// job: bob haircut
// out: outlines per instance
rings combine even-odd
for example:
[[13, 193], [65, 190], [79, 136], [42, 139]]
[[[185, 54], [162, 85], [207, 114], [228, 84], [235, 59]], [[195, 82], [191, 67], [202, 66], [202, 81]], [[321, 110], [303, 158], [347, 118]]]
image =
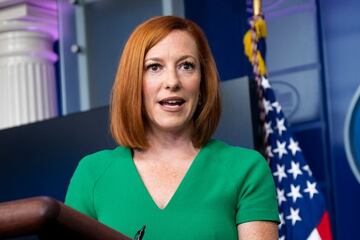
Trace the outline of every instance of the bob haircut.
[[112, 89], [110, 105], [110, 127], [111, 133], [115, 141], [120, 145], [127, 147], [139, 149], [147, 149], [149, 145], [146, 135], [146, 129], [148, 124], [147, 115], [143, 102], [142, 85], [144, 70], [144, 60], [148, 51], [170, 33], [175, 30], [180, 30], [188, 33], [192, 36], [196, 43], [198, 51], [201, 70], [200, 95], [198, 107], [195, 111], [193, 118], [194, 127], [191, 138], [194, 146], [200, 148], [208, 142], [217, 127], [220, 118], [221, 108], [219, 89], [219, 79], [216, 65], [205, 35], [198, 25], [191, 21], [179, 17], [171, 16], [162, 16], [158, 17], [154, 17], [141, 24], [133, 31], [124, 47]]

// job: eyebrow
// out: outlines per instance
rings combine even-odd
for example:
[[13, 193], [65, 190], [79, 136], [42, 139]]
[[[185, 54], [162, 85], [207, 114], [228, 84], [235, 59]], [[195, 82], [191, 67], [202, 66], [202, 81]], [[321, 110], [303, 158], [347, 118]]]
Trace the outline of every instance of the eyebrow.
[[[188, 58], [193, 58], [191, 59], [197, 60], [197, 58], [191, 55], [185, 55], [181, 57], [176, 61], [181, 61]], [[163, 59], [158, 57], [154, 57], [150, 58], [145, 58], [145, 62], [152, 60], [153, 61], [161, 61], [159, 62], [163, 61]]]

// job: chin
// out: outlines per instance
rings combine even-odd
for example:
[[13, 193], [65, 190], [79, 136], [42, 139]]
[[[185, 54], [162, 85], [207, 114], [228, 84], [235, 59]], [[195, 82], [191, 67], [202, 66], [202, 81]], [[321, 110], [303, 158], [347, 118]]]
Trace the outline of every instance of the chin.
[[175, 121], [173, 122], [157, 122], [157, 123], [154, 129], [170, 132], [174, 132], [183, 131], [188, 129], [191, 128], [191, 125], [189, 121]]

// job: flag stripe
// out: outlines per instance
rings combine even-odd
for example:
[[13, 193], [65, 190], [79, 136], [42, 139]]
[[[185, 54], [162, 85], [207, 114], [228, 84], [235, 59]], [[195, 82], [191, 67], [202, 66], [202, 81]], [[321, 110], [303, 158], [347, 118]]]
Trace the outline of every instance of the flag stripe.
[[320, 234], [319, 233], [316, 228], [315, 228], [307, 239], [308, 240], [321, 240]]
[[332, 240], [332, 237], [330, 225], [330, 221], [328, 212], [326, 211], [323, 216], [320, 222], [320, 223], [317, 228], [322, 240]]

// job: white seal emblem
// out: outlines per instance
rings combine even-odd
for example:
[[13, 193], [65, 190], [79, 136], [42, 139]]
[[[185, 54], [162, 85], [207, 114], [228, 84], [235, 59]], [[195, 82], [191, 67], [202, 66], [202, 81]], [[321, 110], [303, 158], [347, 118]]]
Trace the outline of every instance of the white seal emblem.
[[360, 183], [360, 85], [356, 92], [351, 101], [350, 106], [347, 113], [345, 121], [344, 134], [344, 141], [346, 156], [352, 171], [358, 182]]

